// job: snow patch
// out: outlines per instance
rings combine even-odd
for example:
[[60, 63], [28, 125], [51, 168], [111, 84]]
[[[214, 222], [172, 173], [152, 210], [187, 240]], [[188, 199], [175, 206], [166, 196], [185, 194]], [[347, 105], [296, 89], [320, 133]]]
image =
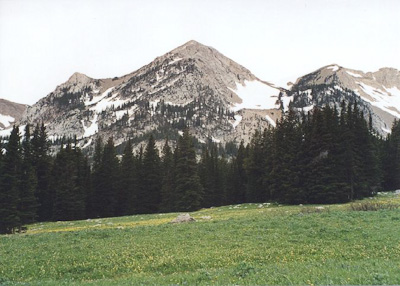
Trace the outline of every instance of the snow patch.
[[192, 100], [187, 101], [189, 102], [183, 103], [174, 103], [169, 101], [165, 101], [164, 103], [165, 105], [178, 106], [185, 106], [194, 101]]
[[99, 96], [93, 97], [92, 100], [85, 100], [84, 102], [85, 106], [93, 105], [98, 103], [99, 102], [109, 94], [114, 88], [115, 87], [112, 87], [108, 89]]
[[274, 127], [276, 127], [276, 122], [268, 115], [266, 115], [266, 120]]
[[11, 123], [15, 122], [15, 118], [12, 117], [8, 115], [1, 115], [0, 113], [0, 123], [4, 125], [5, 128], [9, 127], [11, 124]]
[[400, 91], [397, 87], [387, 88], [385, 87], [383, 88], [393, 96], [399, 97], [400, 99]]
[[211, 136], [212, 142], [216, 143], [220, 143], [222, 141], [212, 136], [212, 138]]
[[362, 75], [357, 74], [349, 71], [346, 71], [348, 74], [354, 77], [358, 78], [362, 78]]
[[281, 100], [283, 105], [284, 112], [285, 112], [289, 111], [289, 107], [290, 101], [291, 103], [294, 99], [294, 96], [284, 96], [280, 98], [282, 99]]
[[90, 138], [87, 143], [82, 146], [82, 150], [83, 149], [91, 145], [92, 142], [92, 138]]
[[130, 99], [123, 100], [119, 99], [116, 99], [119, 94], [117, 93], [115, 94], [114, 94], [110, 97], [100, 101], [96, 105], [91, 107], [90, 110], [97, 112], [95, 113], [100, 113], [108, 108], [115, 107], [113, 108], [118, 108], [122, 106], [124, 104], [128, 102], [129, 102]]
[[242, 116], [240, 115], [234, 115], [235, 120], [236, 121], [232, 123], [232, 125], [234, 129], [239, 125], [242, 120]]
[[357, 83], [361, 88], [364, 92], [371, 96], [373, 100], [370, 100], [366, 98], [363, 98], [372, 105], [377, 107], [389, 113], [398, 118], [400, 118], [400, 96], [395, 96], [391, 95], [386, 92], [379, 89], [374, 88], [368, 85], [361, 82], [357, 82]]
[[330, 69], [335, 72], [339, 70], [339, 67], [336, 65], [331, 66], [327, 67], [327, 69]]
[[129, 116], [129, 114], [127, 110], [120, 110], [115, 112], [116, 118], [118, 120], [120, 120], [124, 115], [128, 113]]
[[334, 88], [343, 92], [344, 92], [344, 90], [341, 86], [337, 85], [335, 85]]
[[97, 133], [98, 131], [98, 123], [97, 125], [98, 114], [95, 114], [93, 120], [91, 120], [91, 125], [87, 127], [85, 125], [84, 120], [81, 120], [82, 126], [83, 124], [84, 132], [83, 138], [89, 137]]
[[280, 90], [276, 88], [272, 87], [257, 80], [251, 81], [245, 80], [244, 85], [239, 84], [241, 83], [236, 83], [236, 89], [232, 89], [228, 87], [231, 91], [235, 93], [242, 99], [242, 103], [238, 104], [232, 108], [233, 111], [237, 111], [244, 108], [249, 109], [275, 109], [280, 107], [277, 103]]
[[149, 104], [150, 108], [154, 109], [158, 106], [157, 105], [160, 101], [160, 99], [156, 99], [158, 100], [150, 101], [149, 100]]
[[182, 60], [184, 58], [177, 57], [179, 58], [176, 58], [168, 63], [168, 65], [171, 65], [177, 62]]
[[311, 105], [307, 106], [300, 109], [304, 112], [308, 112], [311, 111], [314, 107], [314, 105]]

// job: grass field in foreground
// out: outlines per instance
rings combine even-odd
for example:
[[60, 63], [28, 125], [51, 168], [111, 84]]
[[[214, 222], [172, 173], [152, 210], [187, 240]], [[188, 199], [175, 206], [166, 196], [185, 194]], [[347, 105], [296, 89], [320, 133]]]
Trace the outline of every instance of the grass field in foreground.
[[[34, 224], [29, 226], [26, 234], [0, 236], [0, 285], [195, 285], [336, 284], [400, 284], [400, 209], [387, 209], [376, 211], [350, 211], [349, 204], [325, 206], [322, 211], [312, 206], [288, 206], [249, 204], [200, 210], [191, 214], [197, 221], [192, 223], [168, 224], [178, 213], [135, 216], [77, 221]], [[400, 196], [384, 195], [371, 200], [384, 204], [400, 204]]]

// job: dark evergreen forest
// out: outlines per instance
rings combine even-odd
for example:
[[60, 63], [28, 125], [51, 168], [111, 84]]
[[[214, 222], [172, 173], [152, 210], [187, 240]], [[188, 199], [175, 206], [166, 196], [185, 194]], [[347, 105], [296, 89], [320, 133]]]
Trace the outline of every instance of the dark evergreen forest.
[[44, 126], [37, 125], [31, 133], [29, 124], [25, 130], [24, 137], [20, 138], [18, 127], [14, 127], [9, 138], [3, 140], [0, 155], [0, 233], [20, 232], [24, 225], [37, 221], [75, 220], [88, 218], [177, 211], [193, 211], [203, 207], [220, 206], [226, 204], [276, 202], [287, 204], [328, 203], [341, 203], [372, 196], [381, 190], [394, 190], [400, 188], [400, 125], [398, 121], [394, 122], [391, 133], [385, 138], [379, 137], [372, 128], [371, 118], [366, 121], [355, 103], [347, 106], [343, 103], [340, 110], [327, 106], [299, 116], [291, 110], [278, 121], [276, 127], [256, 132], [248, 145], [241, 143], [235, 156], [229, 157], [215, 144], [205, 144], [200, 154], [196, 149], [187, 128], [173, 149], [166, 138], [162, 151], [156, 148], [154, 136], [150, 135], [145, 147], [134, 153], [131, 140], [126, 144], [122, 156], [118, 159], [112, 137], [105, 142], [98, 137], [92, 164], [72, 140], [65, 140], [56, 156], [50, 156], [50, 146]]

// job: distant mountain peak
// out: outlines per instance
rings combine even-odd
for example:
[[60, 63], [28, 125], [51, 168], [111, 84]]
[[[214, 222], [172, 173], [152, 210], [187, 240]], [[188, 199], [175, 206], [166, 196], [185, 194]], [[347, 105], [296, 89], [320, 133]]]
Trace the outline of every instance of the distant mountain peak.
[[[340, 106], [340, 101], [351, 102], [358, 102], [359, 106], [363, 109], [364, 116], [372, 115], [375, 129], [382, 134], [388, 133], [395, 118], [400, 119], [400, 73], [397, 69], [391, 68], [382, 68], [375, 72], [364, 73], [363, 71], [350, 69], [335, 64], [324, 67], [304, 76], [300, 77], [297, 81], [293, 89], [302, 91], [295, 97], [297, 107], [309, 108], [313, 105], [322, 106], [326, 104]], [[312, 94], [306, 94], [303, 91], [312, 90]], [[320, 86], [320, 88], [315, 87]]]
[[332, 65], [328, 65], [322, 68], [322, 69], [326, 69], [330, 70], [334, 72], [338, 71], [338, 70], [343, 68], [342, 66], [335, 64], [330, 64]]
[[187, 48], [195, 46], [195, 47], [208, 48], [207, 46], [198, 42], [194, 40], [191, 40], [187, 42], [182, 45], [179, 46], [172, 51], [175, 51], [182, 50]]
[[68, 83], [73, 84], [82, 83], [86, 83], [92, 80], [91, 78], [84, 74], [77, 72], [75, 72], [75, 73], [71, 75], [67, 82]]

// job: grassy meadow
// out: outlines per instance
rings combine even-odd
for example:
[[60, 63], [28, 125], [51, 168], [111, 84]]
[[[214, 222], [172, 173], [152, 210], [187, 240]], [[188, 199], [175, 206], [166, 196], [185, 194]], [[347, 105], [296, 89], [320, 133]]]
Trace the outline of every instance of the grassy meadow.
[[[377, 206], [378, 211], [354, 211], [350, 204], [322, 206], [283, 206], [271, 204], [247, 204], [206, 209], [191, 213], [197, 222], [177, 224], [169, 223], [178, 213], [145, 215], [66, 222], [42, 223], [29, 225], [26, 233], [0, 236], [0, 285], [251, 285], [280, 284], [284, 285], [353, 284], [400, 284], [400, 208], [392, 207], [400, 204], [400, 196], [388, 194], [363, 201]], [[358, 204], [353, 204], [353, 208], [357, 208]]]

